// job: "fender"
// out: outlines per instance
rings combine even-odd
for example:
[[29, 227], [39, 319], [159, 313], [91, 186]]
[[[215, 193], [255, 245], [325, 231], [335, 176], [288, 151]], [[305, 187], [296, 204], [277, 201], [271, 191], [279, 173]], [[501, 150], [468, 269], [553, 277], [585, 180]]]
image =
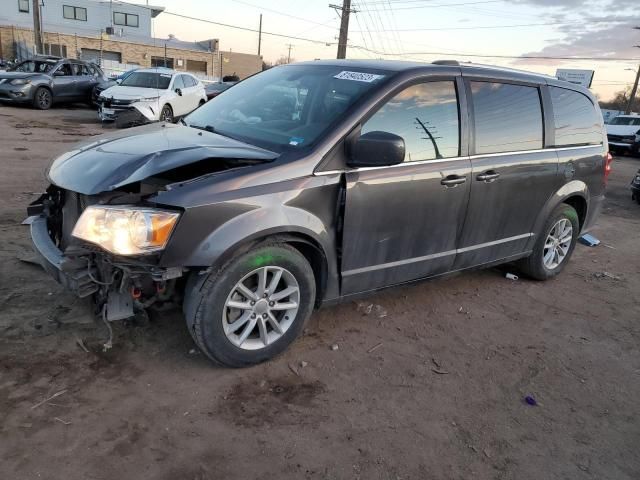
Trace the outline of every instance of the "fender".
[[574, 196], [578, 196], [585, 200], [587, 207], [587, 216], [589, 207], [589, 190], [587, 185], [581, 180], [572, 180], [561, 187], [549, 198], [535, 220], [532, 231], [534, 234], [529, 241], [527, 245], [527, 250], [532, 250], [545, 223], [554, 209], [568, 198]]

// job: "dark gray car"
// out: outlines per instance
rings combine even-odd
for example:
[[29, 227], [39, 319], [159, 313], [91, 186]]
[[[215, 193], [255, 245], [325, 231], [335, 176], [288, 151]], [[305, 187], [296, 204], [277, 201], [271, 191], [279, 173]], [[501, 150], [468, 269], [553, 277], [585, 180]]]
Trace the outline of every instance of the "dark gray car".
[[50, 108], [53, 103], [91, 102], [92, 92], [95, 86], [107, 78], [98, 66], [82, 61], [54, 57], [38, 56], [15, 65], [10, 71], [0, 73], [0, 102], [23, 103], [31, 103], [35, 108], [44, 110]]
[[180, 124], [151, 125], [93, 139], [56, 159], [48, 173], [52, 186], [29, 210], [32, 240], [46, 270], [81, 297], [91, 296], [105, 322], [127, 317], [155, 303], [181, 302], [192, 338], [208, 357], [226, 366], [244, 366], [263, 361], [283, 351], [298, 336], [313, 309], [388, 287], [457, 271], [516, 261], [521, 271], [540, 281], [557, 275], [567, 263], [579, 235], [592, 227], [600, 208], [611, 161], [598, 105], [589, 90], [549, 77], [483, 66], [370, 61], [320, 61], [276, 67], [246, 80], [192, 113]]

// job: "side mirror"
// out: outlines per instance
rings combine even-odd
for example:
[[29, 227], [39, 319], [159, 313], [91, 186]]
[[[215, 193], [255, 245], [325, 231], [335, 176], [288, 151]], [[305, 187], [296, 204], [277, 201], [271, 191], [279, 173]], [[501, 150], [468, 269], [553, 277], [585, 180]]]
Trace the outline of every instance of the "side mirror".
[[182, 96], [182, 92], [180, 88], [176, 88], [175, 90], [175, 94], [176, 93], [180, 96]]
[[397, 135], [391, 133], [380, 131], [373, 131], [360, 136], [352, 145], [350, 157], [346, 164], [351, 167], [368, 167], [387, 166], [399, 164], [403, 162], [405, 157], [405, 143], [403, 138]]

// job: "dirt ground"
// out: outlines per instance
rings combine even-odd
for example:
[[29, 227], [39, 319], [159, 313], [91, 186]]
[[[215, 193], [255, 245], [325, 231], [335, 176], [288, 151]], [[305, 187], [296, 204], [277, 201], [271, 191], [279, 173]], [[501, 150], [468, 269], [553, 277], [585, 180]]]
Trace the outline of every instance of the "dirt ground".
[[[616, 158], [605, 209], [594, 232], [604, 243], [595, 249], [579, 245], [570, 264], [560, 277], [545, 283], [504, 278], [505, 268], [472, 272], [379, 294], [359, 303], [349, 303], [313, 314], [305, 334], [286, 354], [267, 364], [244, 370], [217, 369], [196, 351], [178, 311], [153, 315], [148, 325], [115, 325], [115, 347], [103, 354], [106, 329], [93, 321], [87, 306], [65, 293], [39, 267], [21, 261], [30, 251], [27, 228], [21, 225], [26, 206], [45, 185], [43, 171], [53, 157], [69, 149], [74, 142], [103, 131], [92, 110], [58, 107], [44, 113], [25, 108], [0, 107], [0, 479], [301, 479], [640, 479], [640, 206], [631, 201], [628, 184], [640, 163], [640, 159]], [[522, 399], [531, 394], [538, 406], [528, 406]]]

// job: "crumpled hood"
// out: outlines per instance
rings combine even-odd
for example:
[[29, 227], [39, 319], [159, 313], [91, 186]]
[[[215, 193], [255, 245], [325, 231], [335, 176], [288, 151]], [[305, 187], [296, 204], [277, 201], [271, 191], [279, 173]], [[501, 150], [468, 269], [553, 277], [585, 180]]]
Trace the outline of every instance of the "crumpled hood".
[[90, 141], [79, 144], [72, 150], [55, 159], [48, 172], [48, 178], [53, 184], [65, 189], [88, 195], [109, 191], [182, 166], [204, 160], [215, 162], [219, 159], [241, 159], [270, 161], [278, 157], [276, 153], [216, 134], [181, 125], [167, 124], [152, 124], [94, 138]]
[[635, 135], [640, 129], [640, 126], [636, 125], [606, 125], [606, 130], [607, 134], [627, 136]]

